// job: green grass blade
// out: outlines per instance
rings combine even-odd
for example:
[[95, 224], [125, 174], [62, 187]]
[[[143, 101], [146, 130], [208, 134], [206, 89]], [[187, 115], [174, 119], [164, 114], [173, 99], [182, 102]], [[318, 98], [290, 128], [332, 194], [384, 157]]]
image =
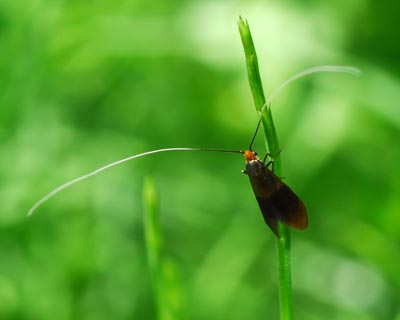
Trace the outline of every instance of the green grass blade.
[[163, 320], [177, 320], [184, 319], [183, 313], [183, 307], [181, 291], [181, 286], [179, 282], [176, 267], [172, 260], [165, 255], [163, 244], [163, 238], [160, 226], [159, 215], [159, 200], [152, 179], [146, 179], [143, 192], [144, 204], [145, 211], [144, 220], [145, 241], [146, 245], [149, 271], [153, 288], [154, 299], [156, 303], [158, 319]]
[[[293, 320], [293, 315], [292, 288], [291, 281], [290, 246], [290, 231], [288, 227], [279, 223], [279, 232], [280, 236], [277, 241], [278, 256], [280, 309], [281, 320]], [[265, 103], [265, 97], [258, 65], [258, 61], [254, 44], [251, 34], [249, 24], [240, 17], [238, 24], [246, 59], [246, 64], [250, 86], [256, 110], [260, 111]], [[270, 106], [267, 106], [262, 115], [262, 122], [265, 136], [269, 151], [274, 157], [274, 171], [276, 175], [282, 177], [283, 174], [279, 143], [273, 120]]]

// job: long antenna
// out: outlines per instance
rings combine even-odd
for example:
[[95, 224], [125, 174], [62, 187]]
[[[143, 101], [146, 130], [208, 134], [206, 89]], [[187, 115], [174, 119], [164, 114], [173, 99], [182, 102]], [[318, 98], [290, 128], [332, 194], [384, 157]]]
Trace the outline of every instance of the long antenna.
[[301, 71], [295, 74], [282, 83], [278, 88], [273, 91], [266, 101], [262, 107], [259, 112], [259, 118], [257, 126], [249, 147], [249, 150], [252, 150], [252, 146], [254, 142], [261, 124], [264, 111], [271, 103], [273, 99], [277, 96], [279, 92], [291, 83], [303, 77], [316, 73], [326, 72], [347, 73], [356, 76], [360, 76], [362, 72], [357, 68], [349, 66], [339, 66], [323, 65], [309, 68]]
[[260, 118], [259, 120], [254, 134], [253, 135], [251, 142], [249, 146], [249, 150], [252, 150], [252, 147], [256, 137], [261, 124], [262, 118], [262, 113], [260, 114]]
[[153, 154], [157, 153], [173, 151], [191, 151], [212, 152], [235, 153], [239, 153], [243, 154], [244, 152], [240, 150], [211, 149], [205, 148], [196, 148], [178, 147], [176, 148], [167, 148], [154, 150], [145, 152], [127, 157], [108, 164], [97, 169], [91, 172], [69, 181], [61, 185], [54, 189], [35, 203], [29, 210], [27, 215], [31, 216], [37, 208], [54, 196], [58, 193], [68, 188], [77, 183], [87, 179], [97, 174], [110, 168], [131, 160]]
[[[207, 148], [193, 148], [179, 147], [177, 148], [166, 148], [149, 151], [124, 158], [101, 167], [89, 173], [69, 181], [52, 190], [33, 205], [28, 212], [28, 216], [31, 216], [37, 208], [61, 191], [79, 182], [89, 178], [97, 174], [110, 168], [134, 159], [157, 153], [173, 151], [192, 151], [211, 152], [234, 153], [239, 153], [243, 154], [244, 152], [240, 150], [211, 149]], [[263, 113], [265, 109], [271, 102], [274, 97], [285, 87], [292, 82], [300, 78], [314, 73], [325, 72], [338, 72], [349, 73], [355, 75], [360, 75], [361, 71], [357, 68], [344, 66], [318, 66], [301, 71], [288, 79], [275, 90], [266, 101], [259, 113], [260, 117], [254, 134], [250, 143], [249, 150], [251, 150], [261, 124]]]

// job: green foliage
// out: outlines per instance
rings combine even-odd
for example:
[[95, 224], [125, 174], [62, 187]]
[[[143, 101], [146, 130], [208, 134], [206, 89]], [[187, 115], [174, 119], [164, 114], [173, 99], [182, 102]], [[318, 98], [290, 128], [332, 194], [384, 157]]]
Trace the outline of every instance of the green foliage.
[[[273, 110], [285, 165], [285, 180], [306, 203], [311, 221], [307, 232], [292, 232], [293, 289], [296, 319], [324, 319], [379, 320], [394, 319], [400, 315], [399, 243], [400, 137], [400, 73], [397, 4], [387, 2], [367, 3], [356, 1], [259, 2], [129, 1], [5, 1], [0, 2], [0, 212], [0, 319], [150, 319], [156, 316], [143, 231], [142, 181], [147, 174], [154, 177], [160, 197], [161, 223], [168, 255], [174, 260], [181, 276], [188, 319], [231, 319], [262, 318], [279, 319], [274, 236], [266, 228], [246, 177], [240, 173], [244, 160], [235, 154], [165, 153], [135, 160], [67, 189], [40, 208], [30, 220], [25, 215], [31, 205], [55, 186], [125, 156], [157, 148], [183, 146], [240, 149], [248, 147], [258, 116], [249, 112], [252, 101], [245, 73], [242, 50], [236, 27], [238, 13], [250, 20], [266, 96], [289, 76], [305, 68], [323, 64], [355, 65], [365, 72], [361, 78], [321, 74], [294, 83], [274, 100]], [[254, 149], [262, 155], [265, 141], [257, 140]]]

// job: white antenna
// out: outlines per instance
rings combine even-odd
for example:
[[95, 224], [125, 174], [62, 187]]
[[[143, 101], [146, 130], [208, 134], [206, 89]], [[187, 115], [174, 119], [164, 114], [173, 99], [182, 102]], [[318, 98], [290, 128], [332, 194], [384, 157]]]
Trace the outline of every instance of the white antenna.
[[215, 149], [199, 148], [194, 148], [178, 147], [176, 148], [169, 148], [153, 150], [127, 157], [108, 164], [97, 169], [91, 172], [79, 177], [69, 181], [61, 185], [53, 190], [38, 201], [30, 208], [27, 215], [31, 216], [36, 209], [48, 200], [63, 190], [79, 182], [87, 179], [97, 174], [110, 168], [131, 160], [153, 154], [157, 153], [173, 151], [198, 151], [215, 152], [238, 153], [243, 153], [242, 151], [236, 150]]
[[272, 100], [276, 97], [279, 92], [291, 83], [303, 77], [316, 73], [328, 72], [341, 73], [347, 73], [356, 76], [360, 76], [362, 72], [357, 68], [349, 66], [337, 66], [326, 65], [322, 66], [318, 66], [306, 69], [297, 73], [282, 83], [278, 88], [273, 91], [266, 101], [262, 107], [259, 112], [259, 120], [255, 132], [251, 141], [249, 149], [251, 149], [258, 131], [261, 124], [264, 110], [271, 104]]
[[360, 69], [350, 66], [338, 66], [324, 65], [322, 66], [318, 66], [306, 69], [297, 73], [285, 81], [276, 89], [275, 89], [267, 99], [259, 113], [262, 115], [264, 110], [267, 106], [271, 104], [272, 100], [276, 97], [278, 93], [288, 85], [298, 79], [315, 73], [329, 72], [338, 73], [346, 73], [351, 74], [355, 76], [360, 76], [362, 72]]
[[[30, 216], [35, 212], [38, 207], [63, 190], [79, 182], [89, 178], [97, 174], [110, 168], [131, 160], [153, 154], [157, 153], [173, 151], [195, 151], [216, 152], [239, 153], [243, 153], [243, 151], [237, 150], [214, 149], [198, 148], [176, 147], [178, 148], [166, 148], [149, 151], [124, 158], [101, 167], [89, 173], [69, 181], [56, 188], [36, 202], [29, 210], [27, 215]], [[357, 68], [345, 66], [318, 66], [311, 68], [302, 71], [289, 78], [274, 91], [266, 101], [260, 112], [260, 119], [258, 123], [257, 128], [250, 145], [251, 147], [260, 125], [263, 112], [266, 107], [270, 104], [272, 100], [281, 90], [292, 82], [300, 78], [314, 73], [325, 72], [337, 72], [348, 73], [359, 76], [362, 72]]]

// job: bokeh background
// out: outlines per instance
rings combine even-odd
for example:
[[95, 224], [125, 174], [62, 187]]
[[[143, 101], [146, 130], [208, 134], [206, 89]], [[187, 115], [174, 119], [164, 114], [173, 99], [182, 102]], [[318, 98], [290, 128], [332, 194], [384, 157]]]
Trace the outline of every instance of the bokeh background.
[[[305, 232], [293, 232], [292, 252], [294, 298], [296, 319], [400, 319], [400, 253], [399, 249], [400, 181], [400, 46], [397, 1], [244, 1], [44, 1], [2, 0], [0, 10], [0, 319], [154, 319], [157, 315], [147, 262], [143, 226], [143, 182], [148, 175], [154, 179], [160, 200], [160, 222], [163, 233], [165, 254], [172, 260], [179, 275], [183, 299], [182, 309], [186, 319], [279, 319], [275, 238], [264, 224], [246, 176], [240, 173], [245, 163], [239, 154], [179, 152], [154, 155], [114, 168], [57, 195], [28, 219], [25, 214], [33, 203], [56, 186], [107, 163], [139, 152], [168, 147], [199, 147], [241, 149], [248, 147], [257, 119], [248, 84], [237, 22], [239, 14], [249, 21], [258, 53], [266, 95], [291, 75], [307, 67], [324, 64], [353, 65], [363, 70], [362, 78], [338, 74], [313, 75], [289, 86], [274, 100], [273, 113], [281, 143], [286, 181], [301, 197], [308, 207], [310, 226]], [[255, 148], [262, 155], [265, 151], [263, 140], [258, 138]]]

